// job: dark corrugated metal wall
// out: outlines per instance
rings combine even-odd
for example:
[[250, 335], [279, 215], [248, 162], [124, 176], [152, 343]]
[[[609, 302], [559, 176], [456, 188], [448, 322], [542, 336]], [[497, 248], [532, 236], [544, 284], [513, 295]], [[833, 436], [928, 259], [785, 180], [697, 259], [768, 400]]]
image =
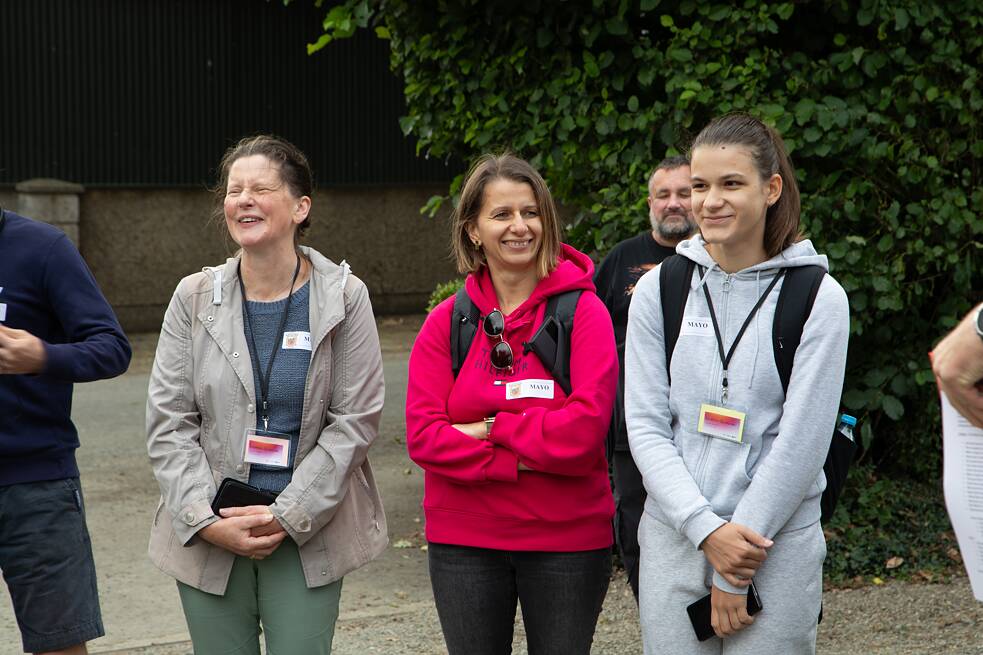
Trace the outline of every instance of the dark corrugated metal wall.
[[277, 0], [1, 0], [0, 5], [0, 185], [37, 177], [53, 177], [92, 186], [198, 186], [213, 181], [213, 171], [225, 148], [242, 135], [272, 131], [292, 140], [308, 154], [320, 186], [442, 183], [451, 177], [443, 163], [415, 157], [415, 144], [402, 136], [397, 119], [405, 112], [401, 84], [388, 69], [388, 46], [367, 32], [333, 44], [309, 58], [305, 44], [317, 39], [324, 11], [308, 0], [296, 0], [286, 8]]

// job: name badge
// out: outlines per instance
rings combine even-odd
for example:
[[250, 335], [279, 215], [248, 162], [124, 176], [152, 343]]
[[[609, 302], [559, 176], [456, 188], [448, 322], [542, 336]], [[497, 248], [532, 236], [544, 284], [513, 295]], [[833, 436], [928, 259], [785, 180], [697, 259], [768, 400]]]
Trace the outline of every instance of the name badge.
[[736, 443], [742, 443], [743, 430], [746, 417], [745, 412], [718, 406], [707, 403], [702, 403], [700, 409], [698, 428], [699, 432], [708, 436], [722, 439]]
[[554, 399], [554, 381], [541, 379], [528, 379], [519, 381], [511, 382], [506, 384], [506, 397], [508, 400], [524, 398], [531, 398]]
[[7, 306], [6, 303], [0, 303], [0, 321], [5, 321], [6, 319]]
[[271, 436], [279, 433], [265, 432], [252, 428], [246, 430], [245, 435], [246, 444], [244, 458], [244, 462], [252, 464], [259, 464], [274, 467], [284, 468], [289, 465], [290, 435], [276, 436]]
[[680, 336], [691, 336], [710, 337], [714, 335], [710, 318], [694, 318], [684, 317], [680, 330]]
[[311, 336], [309, 332], [294, 331], [296, 332], [285, 332], [283, 338], [282, 349], [298, 349], [312, 351]]

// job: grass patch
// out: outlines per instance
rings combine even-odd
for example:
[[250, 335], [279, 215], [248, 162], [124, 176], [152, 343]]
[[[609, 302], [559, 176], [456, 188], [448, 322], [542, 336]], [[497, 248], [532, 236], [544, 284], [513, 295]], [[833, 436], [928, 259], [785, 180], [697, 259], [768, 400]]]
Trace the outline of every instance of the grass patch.
[[945, 508], [941, 485], [879, 476], [869, 467], [858, 467], [853, 470], [833, 519], [824, 529], [828, 550], [824, 571], [827, 582], [835, 586], [852, 586], [870, 583], [878, 584], [889, 578], [932, 581], [944, 579], [961, 570], [962, 560]]

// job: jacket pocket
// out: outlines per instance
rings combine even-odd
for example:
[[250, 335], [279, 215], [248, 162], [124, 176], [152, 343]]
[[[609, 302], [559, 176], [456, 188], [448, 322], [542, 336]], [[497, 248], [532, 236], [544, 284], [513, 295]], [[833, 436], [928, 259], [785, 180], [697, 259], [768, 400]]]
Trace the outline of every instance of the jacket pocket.
[[379, 530], [378, 521], [378, 513], [371, 489], [365, 477], [361, 467], [355, 469], [354, 475], [358, 484], [372, 508], [372, 523], [376, 530]]

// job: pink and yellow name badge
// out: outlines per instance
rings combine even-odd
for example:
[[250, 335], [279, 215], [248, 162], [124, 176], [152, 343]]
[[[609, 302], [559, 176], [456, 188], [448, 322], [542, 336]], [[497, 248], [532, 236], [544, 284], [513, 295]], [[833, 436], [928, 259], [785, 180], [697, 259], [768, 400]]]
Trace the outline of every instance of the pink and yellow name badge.
[[246, 430], [246, 445], [244, 459], [246, 463], [280, 467], [287, 467], [289, 463], [289, 455], [290, 441], [289, 436], [283, 438], [259, 434], [254, 429]]
[[736, 443], [741, 443], [742, 439], [746, 413], [736, 410], [709, 404], [701, 404], [698, 428], [699, 432], [706, 435], [727, 440]]

